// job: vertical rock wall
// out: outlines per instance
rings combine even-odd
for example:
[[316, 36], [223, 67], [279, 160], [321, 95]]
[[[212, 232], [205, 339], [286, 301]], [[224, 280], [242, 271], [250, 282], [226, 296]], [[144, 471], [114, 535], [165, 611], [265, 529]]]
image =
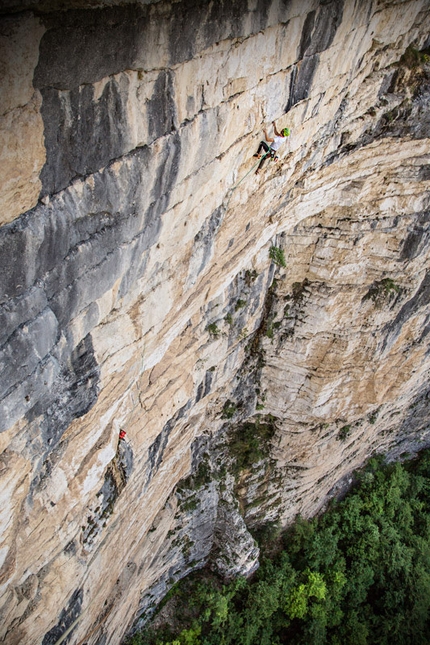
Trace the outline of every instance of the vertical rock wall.
[[[345, 0], [197, 2], [183, 1], [84, 7], [77, 0], [56, 13], [48, 3], [10, 3], [10, 15], [2, 8], [0, 56], [4, 72], [1, 91], [2, 185], [1, 270], [0, 559], [0, 638], [9, 643], [55, 644], [69, 629], [65, 643], [116, 644], [143, 611], [146, 617], [174, 581], [207, 562], [226, 577], [253, 572], [258, 565], [258, 549], [251, 533], [268, 522], [288, 523], [298, 513], [312, 515], [349, 483], [351, 472], [377, 450], [398, 457], [428, 445], [429, 205], [429, 67], [426, 55], [430, 17], [426, 0], [398, 2]], [[274, 120], [292, 130], [278, 164], [271, 162], [257, 179], [251, 170], [263, 126]]]

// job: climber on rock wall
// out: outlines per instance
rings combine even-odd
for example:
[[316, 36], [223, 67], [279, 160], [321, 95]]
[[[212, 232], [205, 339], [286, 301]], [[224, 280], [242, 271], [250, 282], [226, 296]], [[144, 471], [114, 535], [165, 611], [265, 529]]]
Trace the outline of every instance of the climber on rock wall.
[[278, 162], [278, 158], [275, 153], [280, 148], [286, 137], [290, 135], [290, 131], [289, 128], [283, 128], [279, 133], [277, 129], [275, 121], [272, 122], [275, 137], [269, 137], [265, 128], [263, 130], [265, 137], [265, 141], [261, 141], [257, 152], [253, 156], [261, 159], [263, 149], [266, 153], [263, 157], [255, 173], [257, 176], [264, 165], [266, 158], [269, 156]]

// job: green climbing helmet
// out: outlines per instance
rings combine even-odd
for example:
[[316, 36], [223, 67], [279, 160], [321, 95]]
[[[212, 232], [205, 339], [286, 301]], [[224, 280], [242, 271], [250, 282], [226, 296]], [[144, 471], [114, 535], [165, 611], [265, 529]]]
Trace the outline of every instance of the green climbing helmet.
[[281, 132], [282, 136], [286, 137], [290, 135], [290, 131], [289, 128], [283, 128]]

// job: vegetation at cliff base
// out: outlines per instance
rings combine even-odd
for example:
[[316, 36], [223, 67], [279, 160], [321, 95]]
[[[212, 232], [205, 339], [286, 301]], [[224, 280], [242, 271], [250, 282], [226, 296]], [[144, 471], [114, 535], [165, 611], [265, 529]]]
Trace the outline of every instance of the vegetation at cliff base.
[[430, 451], [426, 451], [416, 460], [403, 464], [382, 465], [381, 459], [374, 459], [356, 477], [357, 483], [343, 501], [333, 503], [326, 513], [310, 521], [299, 520], [281, 537], [270, 527], [261, 533], [262, 561], [260, 569], [250, 580], [239, 579], [225, 585], [209, 572], [200, 572], [186, 579], [176, 587], [167, 626], [135, 636], [130, 642], [134, 645], [318, 645], [422, 645], [429, 643], [430, 625]]

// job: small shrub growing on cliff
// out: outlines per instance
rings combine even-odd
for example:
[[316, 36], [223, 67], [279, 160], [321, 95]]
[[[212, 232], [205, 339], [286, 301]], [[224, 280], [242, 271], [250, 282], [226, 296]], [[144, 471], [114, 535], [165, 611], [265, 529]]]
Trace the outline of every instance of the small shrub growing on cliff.
[[221, 333], [216, 323], [210, 323], [206, 328], [206, 329], [213, 337], [217, 338], [220, 334]]
[[280, 266], [285, 268], [286, 266], [286, 261], [285, 257], [284, 252], [281, 248], [274, 246], [272, 246], [269, 251], [269, 256], [274, 263]]
[[227, 400], [224, 405], [223, 407], [222, 416], [223, 419], [231, 419], [234, 415], [237, 409], [237, 404], [228, 400]]
[[350, 433], [351, 429], [351, 425], [346, 425], [342, 427], [341, 427], [338, 434], [337, 438], [341, 441], [345, 441], [346, 439]]
[[235, 306], [235, 311], [237, 311], [240, 309], [245, 307], [247, 303], [246, 300], [238, 299]]
[[245, 469], [251, 468], [253, 464], [269, 455], [270, 447], [270, 441], [274, 435], [276, 428], [273, 422], [270, 418], [264, 418], [261, 420], [259, 414], [254, 422], [248, 422], [234, 429], [230, 436], [229, 445], [229, 451], [234, 459], [234, 471], [237, 473]]
[[373, 283], [364, 297], [363, 300], [364, 301], [371, 299], [375, 304], [375, 305], [380, 307], [385, 302], [392, 300], [395, 295], [400, 293], [401, 289], [391, 278], [386, 278], [384, 279]]
[[258, 276], [258, 272], [254, 269], [252, 271], [250, 270], [246, 270], [245, 273], [245, 282], [249, 288], [250, 285], [251, 287], [252, 282], [254, 282]]
[[419, 66], [430, 62], [429, 50], [418, 50], [412, 46], [409, 46], [405, 51], [403, 55], [400, 60], [400, 64], [404, 65], [410, 69], [414, 69]]
[[302, 282], [294, 282], [292, 285], [292, 297], [295, 304], [299, 303], [304, 297], [306, 292], [306, 289], [310, 283], [306, 277]]
[[[403, 464], [382, 465], [380, 460], [371, 460], [367, 468], [357, 475], [358, 484], [342, 502], [334, 503], [327, 513], [310, 521], [298, 520], [282, 537], [282, 548], [269, 558], [263, 558], [260, 570], [249, 580], [240, 580], [224, 585], [208, 572], [201, 572], [181, 582], [174, 620], [169, 613], [169, 627], [174, 624], [176, 629], [165, 636], [160, 632], [140, 636], [135, 645], [273, 645], [389, 645], [398, 644], [428, 645], [430, 607], [430, 451], [425, 451], [419, 460]], [[271, 526], [269, 532], [260, 531], [270, 543], [272, 533], [277, 533]]]

